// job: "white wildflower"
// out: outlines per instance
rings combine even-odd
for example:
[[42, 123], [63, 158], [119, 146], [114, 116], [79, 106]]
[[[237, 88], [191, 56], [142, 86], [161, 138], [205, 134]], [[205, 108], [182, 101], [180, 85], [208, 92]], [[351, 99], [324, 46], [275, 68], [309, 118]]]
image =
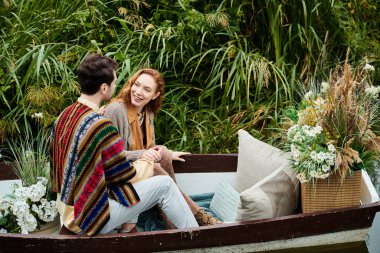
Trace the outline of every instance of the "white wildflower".
[[309, 172], [309, 175], [312, 177], [317, 178], [318, 177], [318, 173], [314, 170], [313, 170]]
[[304, 96], [304, 99], [307, 100], [312, 100], [314, 96], [313, 92], [312, 91], [308, 91]]
[[32, 150], [29, 150], [25, 151], [25, 157], [27, 158], [31, 158], [35, 155], [34, 154]]
[[37, 177], [38, 182], [36, 183], [38, 184], [42, 184], [40, 185], [46, 186], [48, 182], [48, 179], [44, 177]]
[[299, 150], [298, 150], [295, 148], [294, 148], [291, 153], [293, 158], [295, 161], [299, 161], [300, 159], [300, 154]]
[[16, 198], [17, 199], [21, 200], [25, 200], [29, 199], [34, 202], [40, 201], [40, 199], [44, 196], [46, 192], [46, 188], [41, 181], [36, 182], [38, 183], [32, 185], [29, 187], [20, 187], [15, 190], [14, 194]]
[[8, 200], [7, 202], [4, 198], [0, 197], [0, 212], [1, 216], [7, 216], [9, 213], [10, 203], [9, 205]]
[[317, 135], [321, 133], [322, 133], [323, 129], [321, 126], [318, 125], [314, 127], [315, 134]]
[[25, 213], [29, 212], [29, 206], [25, 200], [17, 200], [13, 203], [12, 208], [13, 214], [17, 216], [21, 216]]
[[318, 152], [317, 157], [317, 161], [320, 163], [324, 162], [327, 158], [327, 157], [326, 153], [322, 152]]
[[302, 183], [303, 183], [307, 182], [306, 175], [304, 173], [300, 173], [296, 175], [296, 178]]
[[325, 81], [321, 83], [321, 93], [326, 93], [329, 88], [329, 83]]
[[376, 99], [378, 96], [380, 92], [380, 87], [370, 86], [365, 89], [365, 93], [367, 97], [374, 99]]
[[293, 140], [296, 142], [302, 142], [305, 138], [301, 133], [297, 132], [294, 136]]
[[317, 155], [316, 151], [313, 150], [310, 154], [311, 159], [315, 161], [317, 160]]
[[28, 234], [28, 232], [34, 231], [37, 227], [37, 220], [29, 211], [22, 216], [17, 218], [18, 225], [21, 227], [21, 233], [24, 234]]
[[370, 64], [366, 64], [363, 69], [364, 70], [374, 71], [375, 70], [374, 66]]
[[321, 98], [317, 99], [314, 101], [314, 104], [319, 108], [323, 108], [321, 107], [325, 104], [325, 100]]
[[33, 118], [38, 119], [42, 119], [43, 117], [43, 113], [41, 112], [37, 112], [39, 113], [35, 113], [30, 116]]
[[40, 203], [42, 204], [38, 205], [34, 204], [32, 206], [32, 210], [37, 213], [38, 216], [42, 221], [47, 222], [53, 221], [56, 216], [58, 213], [56, 206], [56, 202], [54, 201], [48, 201], [45, 199], [41, 199]]
[[330, 177], [330, 173], [324, 173], [326, 174], [321, 174], [320, 177], [322, 179], [326, 179], [329, 175]]
[[328, 150], [332, 153], [336, 151], [335, 146], [331, 144], [328, 145]]
[[322, 171], [324, 172], [328, 172], [330, 170], [330, 166], [326, 165], [322, 165]]
[[295, 133], [296, 133], [298, 125], [294, 125], [288, 129], [287, 134], [288, 139], [291, 140], [293, 139]]

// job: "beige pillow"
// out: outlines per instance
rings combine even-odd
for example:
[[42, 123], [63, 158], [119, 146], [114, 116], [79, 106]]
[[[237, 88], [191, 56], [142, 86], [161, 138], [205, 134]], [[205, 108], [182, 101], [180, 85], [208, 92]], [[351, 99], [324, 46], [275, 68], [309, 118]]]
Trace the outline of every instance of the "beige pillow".
[[236, 220], [238, 221], [271, 218], [293, 214], [297, 206], [299, 190], [298, 187], [298, 182], [295, 177], [295, 172], [290, 168], [289, 164], [283, 164], [279, 168], [252, 187], [240, 193], [240, 203], [236, 215]]
[[244, 130], [238, 130], [239, 140], [238, 160], [236, 177], [235, 182], [235, 189], [241, 192], [251, 187], [274, 171], [282, 165], [289, 162], [288, 158], [290, 157], [288, 153], [256, 139]]

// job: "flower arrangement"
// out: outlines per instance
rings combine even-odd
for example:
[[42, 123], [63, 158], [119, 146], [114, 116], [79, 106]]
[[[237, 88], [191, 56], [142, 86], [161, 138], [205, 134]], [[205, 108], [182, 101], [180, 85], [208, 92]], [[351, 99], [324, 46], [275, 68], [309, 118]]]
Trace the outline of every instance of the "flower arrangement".
[[332, 72], [328, 82], [324, 82], [319, 86], [319, 91], [310, 91], [306, 93], [297, 110], [293, 108], [288, 111], [288, 115], [292, 115], [292, 125], [287, 131], [287, 146], [291, 152], [291, 164], [297, 173], [297, 177], [301, 183], [324, 179], [335, 173], [339, 175], [342, 182], [347, 175], [358, 169], [374, 170], [380, 157], [380, 136], [376, 135], [374, 129], [378, 115], [379, 95], [380, 87], [373, 86], [370, 77], [370, 72], [374, 70], [373, 66], [368, 64], [359, 66], [355, 74], [346, 60], [343, 67], [339, 66]]
[[10, 194], [0, 198], [0, 233], [21, 233], [26, 234], [40, 228], [43, 225], [54, 220], [58, 213], [53, 195], [49, 192], [50, 186], [49, 176], [50, 164], [48, 152], [49, 140], [47, 133], [37, 129], [37, 135], [33, 134], [33, 131], [30, 125], [26, 125], [24, 134], [19, 139], [13, 140], [8, 140], [9, 151], [10, 155], [3, 155], [7, 160], [11, 161], [9, 164], [15, 173], [20, 179], [22, 183], [13, 185]]
[[30, 185], [32, 186], [24, 187], [14, 183], [12, 193], [0, 198], [0, 233], [19, 233], [26, 234], [40, 228], [40, 226], [54, 220], [58, 213], [55, 201], [47, 199], [47, 189], [46, 189], [48, 180], [43, 177], [37, 177], [37, 183]]

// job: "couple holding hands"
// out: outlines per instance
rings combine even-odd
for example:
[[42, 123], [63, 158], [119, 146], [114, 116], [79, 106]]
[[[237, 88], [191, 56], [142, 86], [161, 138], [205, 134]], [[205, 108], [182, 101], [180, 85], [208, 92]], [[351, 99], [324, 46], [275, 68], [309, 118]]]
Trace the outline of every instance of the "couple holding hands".
[[[100, 233], [107, 233], [116, 228], [121, 228], [122, 232], [127, 232], [133, 229], [140, 213], [157, 205], [167, 228], [187, 228], [208, 225], [223, 224], [219, 220], [209, 215], [177, 187], [172, 162], [173, 160], [184, 161], [181, 156], [189, 153], [168, 150], [165, 146], [156, 145], [153, 119], [160, 109], [163, 101], [164, 87], [164, 80], [159, 71], [150, 68], [142, 69], [133, 74], [118, 93], [106, 106], [99, 108], [102, 102], [107, 101], [111, 98], [115, 90], [117, 62], [105, 56], [94, 54], [86, 57], [77, 69], [81, 92], [79, 100], [64, 110], [55, 122], [52, 132], [51, 144], [53, 191], [57, 193], [57, 206], [65, 226], [74, 233], [92, 235]], [[137, 171], [142, 163], [143, 168], [150, 167], [151, 172], [142, 180], [138, 180]]]

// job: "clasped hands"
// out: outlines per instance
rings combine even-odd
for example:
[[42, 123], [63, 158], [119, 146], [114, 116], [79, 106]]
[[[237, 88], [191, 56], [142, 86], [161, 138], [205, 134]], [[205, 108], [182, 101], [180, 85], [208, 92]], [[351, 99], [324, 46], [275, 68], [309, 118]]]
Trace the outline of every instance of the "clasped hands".
[[[156, 162], [160, 162], [162, 158], [163, 151], [162, 147], [158, 146], [154, 146], [146, 150], [142, 153], [141, 158], [144, 159], [150, 160]], [[183, 155], [190, 154], [189, 152], [185, 152], [173, 151], [172, 154], [172, 160], [175, 160], [183, 162], [186, 161], [182, 158], [180, 157]]]

